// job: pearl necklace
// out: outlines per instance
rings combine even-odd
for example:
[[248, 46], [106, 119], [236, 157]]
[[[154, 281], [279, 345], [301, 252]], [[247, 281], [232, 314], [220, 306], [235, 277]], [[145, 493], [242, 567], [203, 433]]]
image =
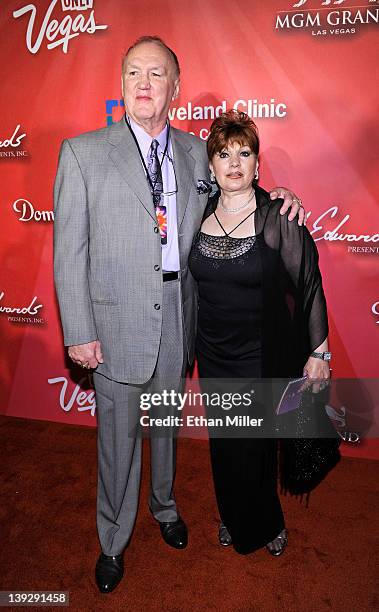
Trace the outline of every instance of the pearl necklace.
[[237, 213], [244, 209], [245, 209], [255, 196], [255, 192], [253, 191], [249, 199], [242, 206], [235, 208], [227, 208], [223, 203], [220, 196], [219, 203], [221, 207], [225, 213], [230, 213], [232, 214]]

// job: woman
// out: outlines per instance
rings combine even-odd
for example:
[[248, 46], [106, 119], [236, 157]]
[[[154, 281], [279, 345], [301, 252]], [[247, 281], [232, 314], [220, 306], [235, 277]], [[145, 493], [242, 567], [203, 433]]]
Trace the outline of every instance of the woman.
[[[199, 309], [197, 352], [199, 376], [206, 379], [295, 377], [303, 374], [312, 379], [329, 379], [328, 328], [326, 306], [318, 264], [317, 249], [307, 229], [279, 214], [281, 201], [271, 201], [268, 193], [256, 185], [258, 174], [259, 137], [254, 122], [244, 113], [232, 110], [221, 115], [212, 124], [207, 145], [210, 168], [220, 189], [208, 202], [201, 228], [194, 240], [189, 262], [191, 271], [198, 283]], [[227, 545], [232, 543], [237, 553], [246, 554], [265, 546], [272, 555], [281, 555], [287, 543], [287, 534], [277, 490], [277, 449], [275, 439], [232, 439], [210, 438], [212, 468], [217, 500], [222, 522], [219, 531], [220, 544]], [[292, 307], [288, 303], [288, 295], [292, 296]]]

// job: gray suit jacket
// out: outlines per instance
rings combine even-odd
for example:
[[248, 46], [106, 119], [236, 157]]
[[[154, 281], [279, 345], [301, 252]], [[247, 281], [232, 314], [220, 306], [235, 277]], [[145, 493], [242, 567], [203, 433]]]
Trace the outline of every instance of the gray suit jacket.
[[[104, 361], [98, 368], [99, 372], [114, 380], [137, 384], [145, 383], [153, 374], [159, 349], [162, 320], [162, 298], [163, 288], [160, 238], [152, 198], [136, 146], [123, 118], [116, 124], [66, 140], [62, 144], [54, 190], [55, 215], [54, 230], [54, 274], [66, 346], [77, 345], [99, 339], [102, 345]], [[178, 184], [177, 207], [183, 314], [189, 361], [193, 360], [197, 305], [194, 281], [188, 269], [187, 261], [194, 234], [199, 227], [207, 199], [207, 194], [197, 194], [197, 180], [209, 178], [208, 164], [204, 142], [190, 134], [171, 128], [174, 162]]]

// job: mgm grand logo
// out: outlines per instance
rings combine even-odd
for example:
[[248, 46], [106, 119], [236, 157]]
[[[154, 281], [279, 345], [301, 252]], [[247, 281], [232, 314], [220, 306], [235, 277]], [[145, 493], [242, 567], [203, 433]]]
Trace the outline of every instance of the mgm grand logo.
[[[276, 16], [275, 29], [283, 31], [296, 30], [307, 30], [314, 36], [343, 35], [355, 34], [360, 27], [369, 25], [374, 26], [378, 24], [379, 20], [379, 15], [378, 0], [367, 0], [361, 3], [361, 6], [348, 6], [345, 0], [326, 0], [319, 2], [304, 0], [298, 0], [288, 11], [279, 11]], [[309, 6], [313, 4], [318, 6]]]

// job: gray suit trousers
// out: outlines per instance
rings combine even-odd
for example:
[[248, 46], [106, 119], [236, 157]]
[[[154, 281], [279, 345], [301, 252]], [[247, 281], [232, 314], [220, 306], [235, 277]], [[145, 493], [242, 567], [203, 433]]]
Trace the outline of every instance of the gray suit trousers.
[[[102, 551], [107, 555], [120, 555], [128, 543], [134, 526], [137, 513], [141, 474], [142, 446], [140, 419], [142, 415], [162, 416], [162, 412], [157, 414], [158, 409], [151, 409], [147, 412], [140, 412], [140, 394], [159, 392], [164, 388], [179, 391], [185, 372], [183, 325], [179, 279], [163, 283], [163, 315], [162, 332], [159, 352], [153, 377], [146, 384], [137, 386], [113, 381], [98, 373], [93, 374], [96, 393], [98, 428], [98, 471], [97, 526]], [[155, 435], [150, 435], [151, 465], [151, 478], [150, 509], [155, 519], [161, 522], [172, 522], [179, 518], [173, 493], [176, 459], [176, 430], [166, 427], [159, 437]], [[164, 407], [164, 415], [173, 414], [178, 415], [177, 409]]]

